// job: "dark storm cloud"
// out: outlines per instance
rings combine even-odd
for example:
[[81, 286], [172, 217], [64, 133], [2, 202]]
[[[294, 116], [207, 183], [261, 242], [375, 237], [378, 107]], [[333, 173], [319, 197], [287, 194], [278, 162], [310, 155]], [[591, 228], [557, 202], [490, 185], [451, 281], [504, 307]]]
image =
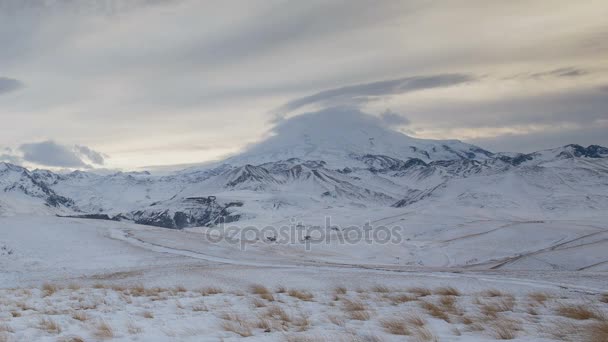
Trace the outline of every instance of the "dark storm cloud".
[[17, 90], [23, 86], [21, 82], [18, 80], [10, 78], [4, 77], [0, 77], [0, 95]]
[[288, 113], [308, 105], [319, 105], [326, 107], [341, 105], [351, 105], [369, 101], [371, 97], [385, 96], [402, 94], [419, 90], [451, 86], [477, 80], [474, 76], [466, 74], [437, 74], [439, 75], [416, 76], [348, 86], [324, 91], [305, 97], [293, 100], [284, 105], [277, 110], [278, 115]]
[[18, 150], [23, 154], [22, 159], [25, 161], [41, 165], [53, 167], [80, 168], [89, 168], [92, 167], [83, 160], [83, 158], [95, 164], [101, 165], [105, 162], [102, 154], [87, 147], [78, 145], [71, 147], [59, 144], [51, 140], [40, 142], [23, 144], [19, 146]]

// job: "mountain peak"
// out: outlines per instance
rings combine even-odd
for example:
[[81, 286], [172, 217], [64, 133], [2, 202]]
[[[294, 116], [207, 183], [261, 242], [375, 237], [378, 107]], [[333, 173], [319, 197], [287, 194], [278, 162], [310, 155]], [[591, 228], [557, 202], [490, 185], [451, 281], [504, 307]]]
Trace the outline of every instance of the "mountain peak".
[[317, 112], [304, 114], [280, 121], [272, 130], [273, 136], [253, 146], [240, 155], [226, 160], [230, 164], [260, 164], [273, 161], [294, 158], [305, 160], [325, 160], [330, 165], [353, 165], [359, 162], [352, 156], [361, 156], [369, 154], [381, 155], [401, 159], [416, 158], [427, 161], [450, 159], [485, 159], [493, 154], [476, 146], [453, 140], [429, 140], [413, 138], [389, 128], [381, 118], [350, 108], [332, 108]]

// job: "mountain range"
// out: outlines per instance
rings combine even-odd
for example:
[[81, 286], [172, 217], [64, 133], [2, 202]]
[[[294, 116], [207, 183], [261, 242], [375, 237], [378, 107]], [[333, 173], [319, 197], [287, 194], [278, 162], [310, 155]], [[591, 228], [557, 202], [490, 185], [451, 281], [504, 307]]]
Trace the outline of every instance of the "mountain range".
[[32, 170], [6, 163], [0, 163], [0, 215], [32, 213], [132, 221], [138, 223], [176, 229], [267, 217], [283, 219], [304, 211], [315, 211], [322, 215], [329, 215], [337, 210], [368, 211], [371, 220], [378, 210], [401, 211], [466, 213], [470, 212], [489, 217], [516, 216], [539, 219], [546, 217], [566, 217], [598, 214], [608, 209], [608, 148], [595, 145], [585, 147], [573, 144], [532, 153], [496, 153], [456, 140], [433, 140], [415, 139], [386, 127], [374, 117], [337, 111], [331, 115], [303, 115], [278, 123], [271, 137], [249, 148], [243, 153], [207, 167], [194, 167], [160, 176], [144, 172], [123, 172], [107, 175], [84, 171], [57, 173], [46, 170]]

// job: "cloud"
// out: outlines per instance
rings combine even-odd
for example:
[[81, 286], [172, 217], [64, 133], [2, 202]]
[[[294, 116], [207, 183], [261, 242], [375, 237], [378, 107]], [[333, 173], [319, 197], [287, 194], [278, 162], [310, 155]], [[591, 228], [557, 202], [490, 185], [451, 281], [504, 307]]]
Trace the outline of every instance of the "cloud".
[[394, 112], [388, 109], [386, 111], [380, 114], [380, 119], [387, 127], [402, 126], [406, 126], [410, 124], [410, 120], [406, 117], [400, 114]]
[[105, 161], [104, 155], [101, 153], [93, 150], [86, 146], [79, 145], [75, 145], [75, 151], [76, 151], [83, 157], [84, 157], [93, 163], [99, 165], [103, 165]]
[[588, 70], [582, 68], [576, 67], [563, 67], [545, 71], [520, 73], [510, 77], [506, 77], [505, 79], [536, 79], [536, 80], [548, 78], [571, 78], [584, 76], [590, 73]]
[[84, 161], [86, 160], [98, 165], [103, 165], [104, 159], [102, 154], [85, 146], [76, 145], [71, 148], [67, 146], [59, 144], [51, 140], [34, 143], [28, 143], [20, 145], [18, 149], [23, 155], [22, 158], [24, 161], [40, 165], [55, 167], [78, 168], [91, 168], [92, 166]]
[[0, 95], [4, 93], [6, 93], [14, 91], [22, 87], [22, 83], [18, 80], [10, 78], [4, 77], [0, 77]]
[[4, 153], [5, 154], [0, 154], [0, 162], [5, 162], [13, 164], [20, 164], [22, 163], [22, 159], [19, 157], [15, 155]]
[[372, 97], [395, 95], [402, 94], [419, 90], [451, 86], [476, 80], [473, 75], [454, 73], [456, 74], [444, 74], [421, 76], [416, 76], [355, 85], [337, 88], [319, 92], [315, 94], [290, 101], [276, 111], [280, 115], [288, 113], [308, 105], [320, 105], [324, 107], [329, 107], [343, 105], [352, 105], [370, 101]]

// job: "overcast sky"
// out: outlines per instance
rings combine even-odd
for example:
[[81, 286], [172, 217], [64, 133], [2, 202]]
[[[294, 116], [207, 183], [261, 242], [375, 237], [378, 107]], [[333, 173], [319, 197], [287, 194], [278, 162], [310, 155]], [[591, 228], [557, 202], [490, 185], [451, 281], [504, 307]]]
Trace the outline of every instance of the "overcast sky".
[[419, 138], [460, 139], [494, 151], [531, 151], [573, 143], [608, 145], [608, 2], [604, 0], [422, 1], [397, 0], [243, 1], [81, 0], [0, 0], [0, 159], [32, 166], [67, 168], [122, 168], [202, 162], [221, 158], [265, 137], [276, 123], [297, 114], [339, 105], [356, 106], [370, 115], [381, 116], [394, 129]]

